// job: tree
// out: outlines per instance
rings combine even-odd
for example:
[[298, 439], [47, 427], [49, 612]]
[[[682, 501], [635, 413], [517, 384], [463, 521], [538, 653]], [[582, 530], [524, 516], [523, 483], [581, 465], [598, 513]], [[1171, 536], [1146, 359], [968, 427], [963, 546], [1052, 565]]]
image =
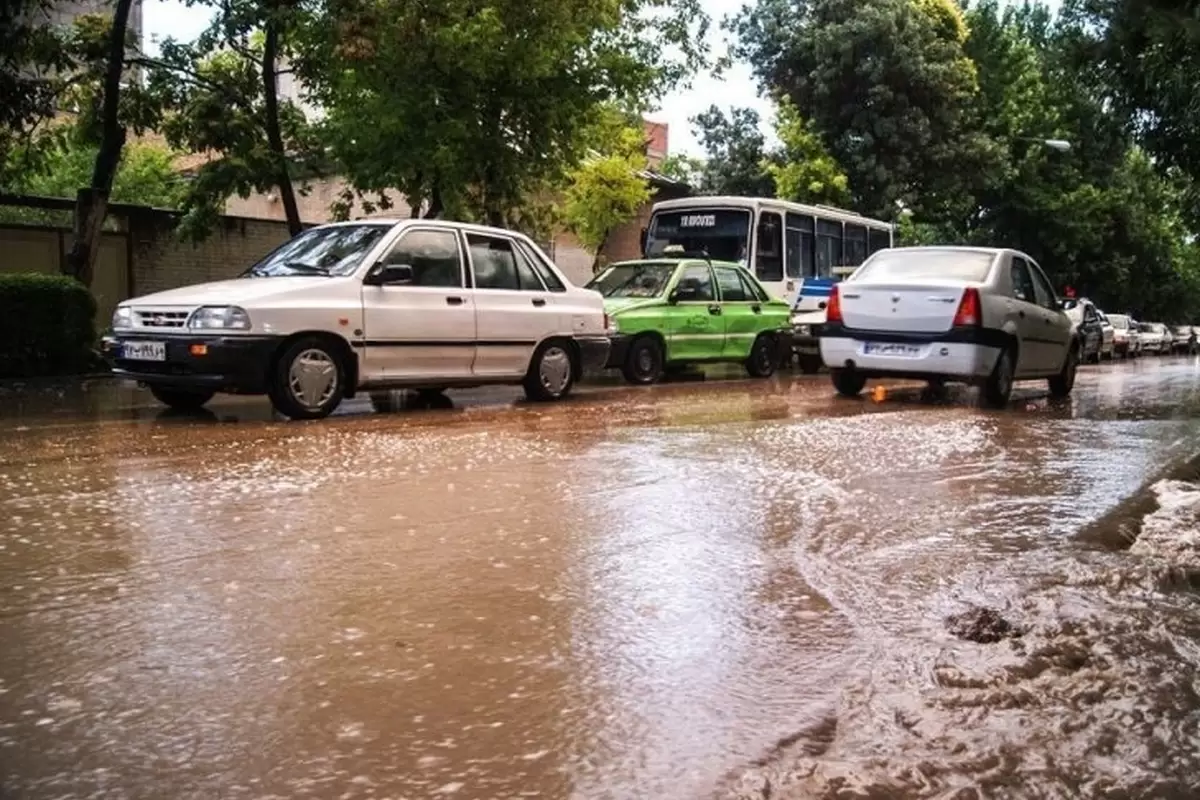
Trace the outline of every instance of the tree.
[[767, 158], [766, 171], [773, 177], [778, 198], [797, 202], [845, 207], [850, 201], [847, 177], [806, 121], [791, 102], [785, 99], [780, 103], [777, 121], [777, 133], [781, 143], [780, 149]]
[[748, 108], [732, 108], [728, 115], [715, 105], [692, 119], [698, 138], [708, 157], [700, 173], [700, 189], [704, 194], [773, 197], [776, 189], [774, 179], [765, 167], [767, 155], [766, 137], [760, 129], [760, 116], [755, 110]]
[[578, 167], [571, 171], [564, 198], [564, 219], [583, 246], [594, 253], [593, 272], [602, 266], [602, 252], [612, 229], [634, 218], [652, 196], [651, 188], [643, 173], [647, 166], [644, 135], [639, 127], [626, 124], [602, 133], [604, 141], [596, 142], [600, 150], [592, 152]]
[[166, 112], [162, 130], [171, 146], [189, 152], [210, 153], [214, 156], [199, 167], [184, 203], [183, 234], [198, 238], [212, 228], [230, 196], [277, 190], [291, 234], [303, 230], [293, 181], [297, 173], [308, 174], [320, 167], [323, 150], [302, 110], [289, 100], [279, 98], [278, 78], [290, 72], [301, 58], [300, 34], [306, 13], [293, 3], [236, 1], [223, 3], [211, 26], [193, 43], [163, 42], [159, 59], [139, 59], [150, 71], [150, 88]]
[[107, 204], [126, 138], [126, 128], [121, 119], [121, 86], [126, 66], [126, 49], [128, 45], [128, 19], [133, 0], [117, 0], [107, 36], [107, 51], [103, 60], [103, 82], [101, 92], [100, 131], [99, 142], [90, 182], [87, 188], [79, 190], [75, 216], [75, 239], [67, 257], [68, 273], [90, 287], [93, 268], [101, 237], [103, 223], [107, 215]]
[[806, 114], [814, 130], [847, 173], [855, 207], [864, 212], [891, 219], [899, 201], [929, 217], [942, 217], [963, 204], [972, 177], [979, 173], [983, 153], [976, 132], [968, 129], [964, 113], [977, 89], [974, 66], [962, 49], [968, 35], [959, 10], [952, 0], [759, 0], [731, 22], [737, 38], [735, 53], [753, 65], [761, 84], [771, 95], [788, 98]]
[[415, 212], [504, 223], [540, 187], [561, 182], [566, 170], [579, 163], [587, 151], [587, 131], [610, 105], [635, 112], [681, 80], [703, 60], [702, 37], [707, 21], [696, 0], [615, 0], [603, 3], [579, 0], [496, 0], [482, 5], [474, 0], [406, 1], [327, 0], [324, 14], [336, 23], [312, 31], [313, 52], [320, 54], [319, 70], [304, 76], [327, 113], [324, 128], [333, 152], [356, 191], [399, 190]]
[[[110, 201], [171, 209], [179, 207], [186, 190], [184, 183], [174, 166], [172, 153], [164, 148], [147, 144], [131, 143], [125, 147], [113, 180]], [[74, 195], [80, 186], [88, 185], [99, 147], [85, 142], [72, 142], [46, 152], [42, 157], [41, 170], [24, 172], [9, 185], [15, 193], [53, 197], [69, 197]]]

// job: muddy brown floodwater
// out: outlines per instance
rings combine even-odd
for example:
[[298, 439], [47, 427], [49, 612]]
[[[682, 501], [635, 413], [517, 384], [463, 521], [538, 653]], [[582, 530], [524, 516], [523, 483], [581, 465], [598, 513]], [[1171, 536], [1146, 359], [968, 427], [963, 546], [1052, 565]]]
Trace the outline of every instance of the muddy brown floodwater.
[[1087, 370], [1067, 404], [1025, 388], [1006, 412], [981, 412], [963, 392], [936, 404], [898, 387], [882, 402], [834, 400], [824, 378], [590, 390], [568, 404], [529, 407], [497, 392], [456, 395], [455, 408], [375, 414], [353, 403], [341, 417], [310, 425], [272, 422], [260, 402], [219, 403], [207, 417], [179, 418], [155, 411], [140, 394], [115, 387], [0, 393], [0, 796], [8, 798], [759, 798], [1194, 797], [1200, 795], [1200, 467], [1200, 361], [1148, 360]]

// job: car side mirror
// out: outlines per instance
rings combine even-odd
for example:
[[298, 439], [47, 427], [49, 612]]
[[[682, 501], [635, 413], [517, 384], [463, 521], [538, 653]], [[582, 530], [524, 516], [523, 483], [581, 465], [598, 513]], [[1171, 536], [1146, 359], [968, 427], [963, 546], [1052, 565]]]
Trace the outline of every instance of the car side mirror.
[[368, 276], [366, 283], [377, 286], [390, 286], [411, 284], [414, 279], [414, 272], [412, 266], [408, 264], [382, 264]]

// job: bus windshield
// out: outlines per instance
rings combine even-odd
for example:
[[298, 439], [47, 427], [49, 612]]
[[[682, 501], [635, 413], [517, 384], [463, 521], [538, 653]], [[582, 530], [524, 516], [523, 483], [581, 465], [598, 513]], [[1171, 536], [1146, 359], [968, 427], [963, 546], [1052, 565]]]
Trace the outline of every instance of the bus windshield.
[[650, 298], [659, 296], [665, 288], [675, 269], [675, 263], [645, 262], [615, 265], [588, 283], [585, 288], [592, 289], [607, 298]]
[[674, 245], [681, 246], [690, 254], [706, 253], [710, 259], [746, 263], [748, 242], [751, 228], [751, 214], [749, 210], [688, 208], [681, 210], [660, 211], [655, 213], [648, 228], [645, 256], [650, 257], [661, 257], [667, 247]]

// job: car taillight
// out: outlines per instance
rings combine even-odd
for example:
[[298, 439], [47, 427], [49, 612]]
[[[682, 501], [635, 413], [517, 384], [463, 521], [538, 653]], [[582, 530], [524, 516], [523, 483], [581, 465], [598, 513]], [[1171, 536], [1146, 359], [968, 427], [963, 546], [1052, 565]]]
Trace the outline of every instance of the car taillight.
[[953, 322], [954, 326], [978, 326], [982, 324], [980, 299], [978, 290], [974, 288], [966, 288], [961, 299]]
[[842, 323], [843, 319], [840, 304], [840, 294], [838, 285], [833, 285], [826, 306], [826, 323]]

